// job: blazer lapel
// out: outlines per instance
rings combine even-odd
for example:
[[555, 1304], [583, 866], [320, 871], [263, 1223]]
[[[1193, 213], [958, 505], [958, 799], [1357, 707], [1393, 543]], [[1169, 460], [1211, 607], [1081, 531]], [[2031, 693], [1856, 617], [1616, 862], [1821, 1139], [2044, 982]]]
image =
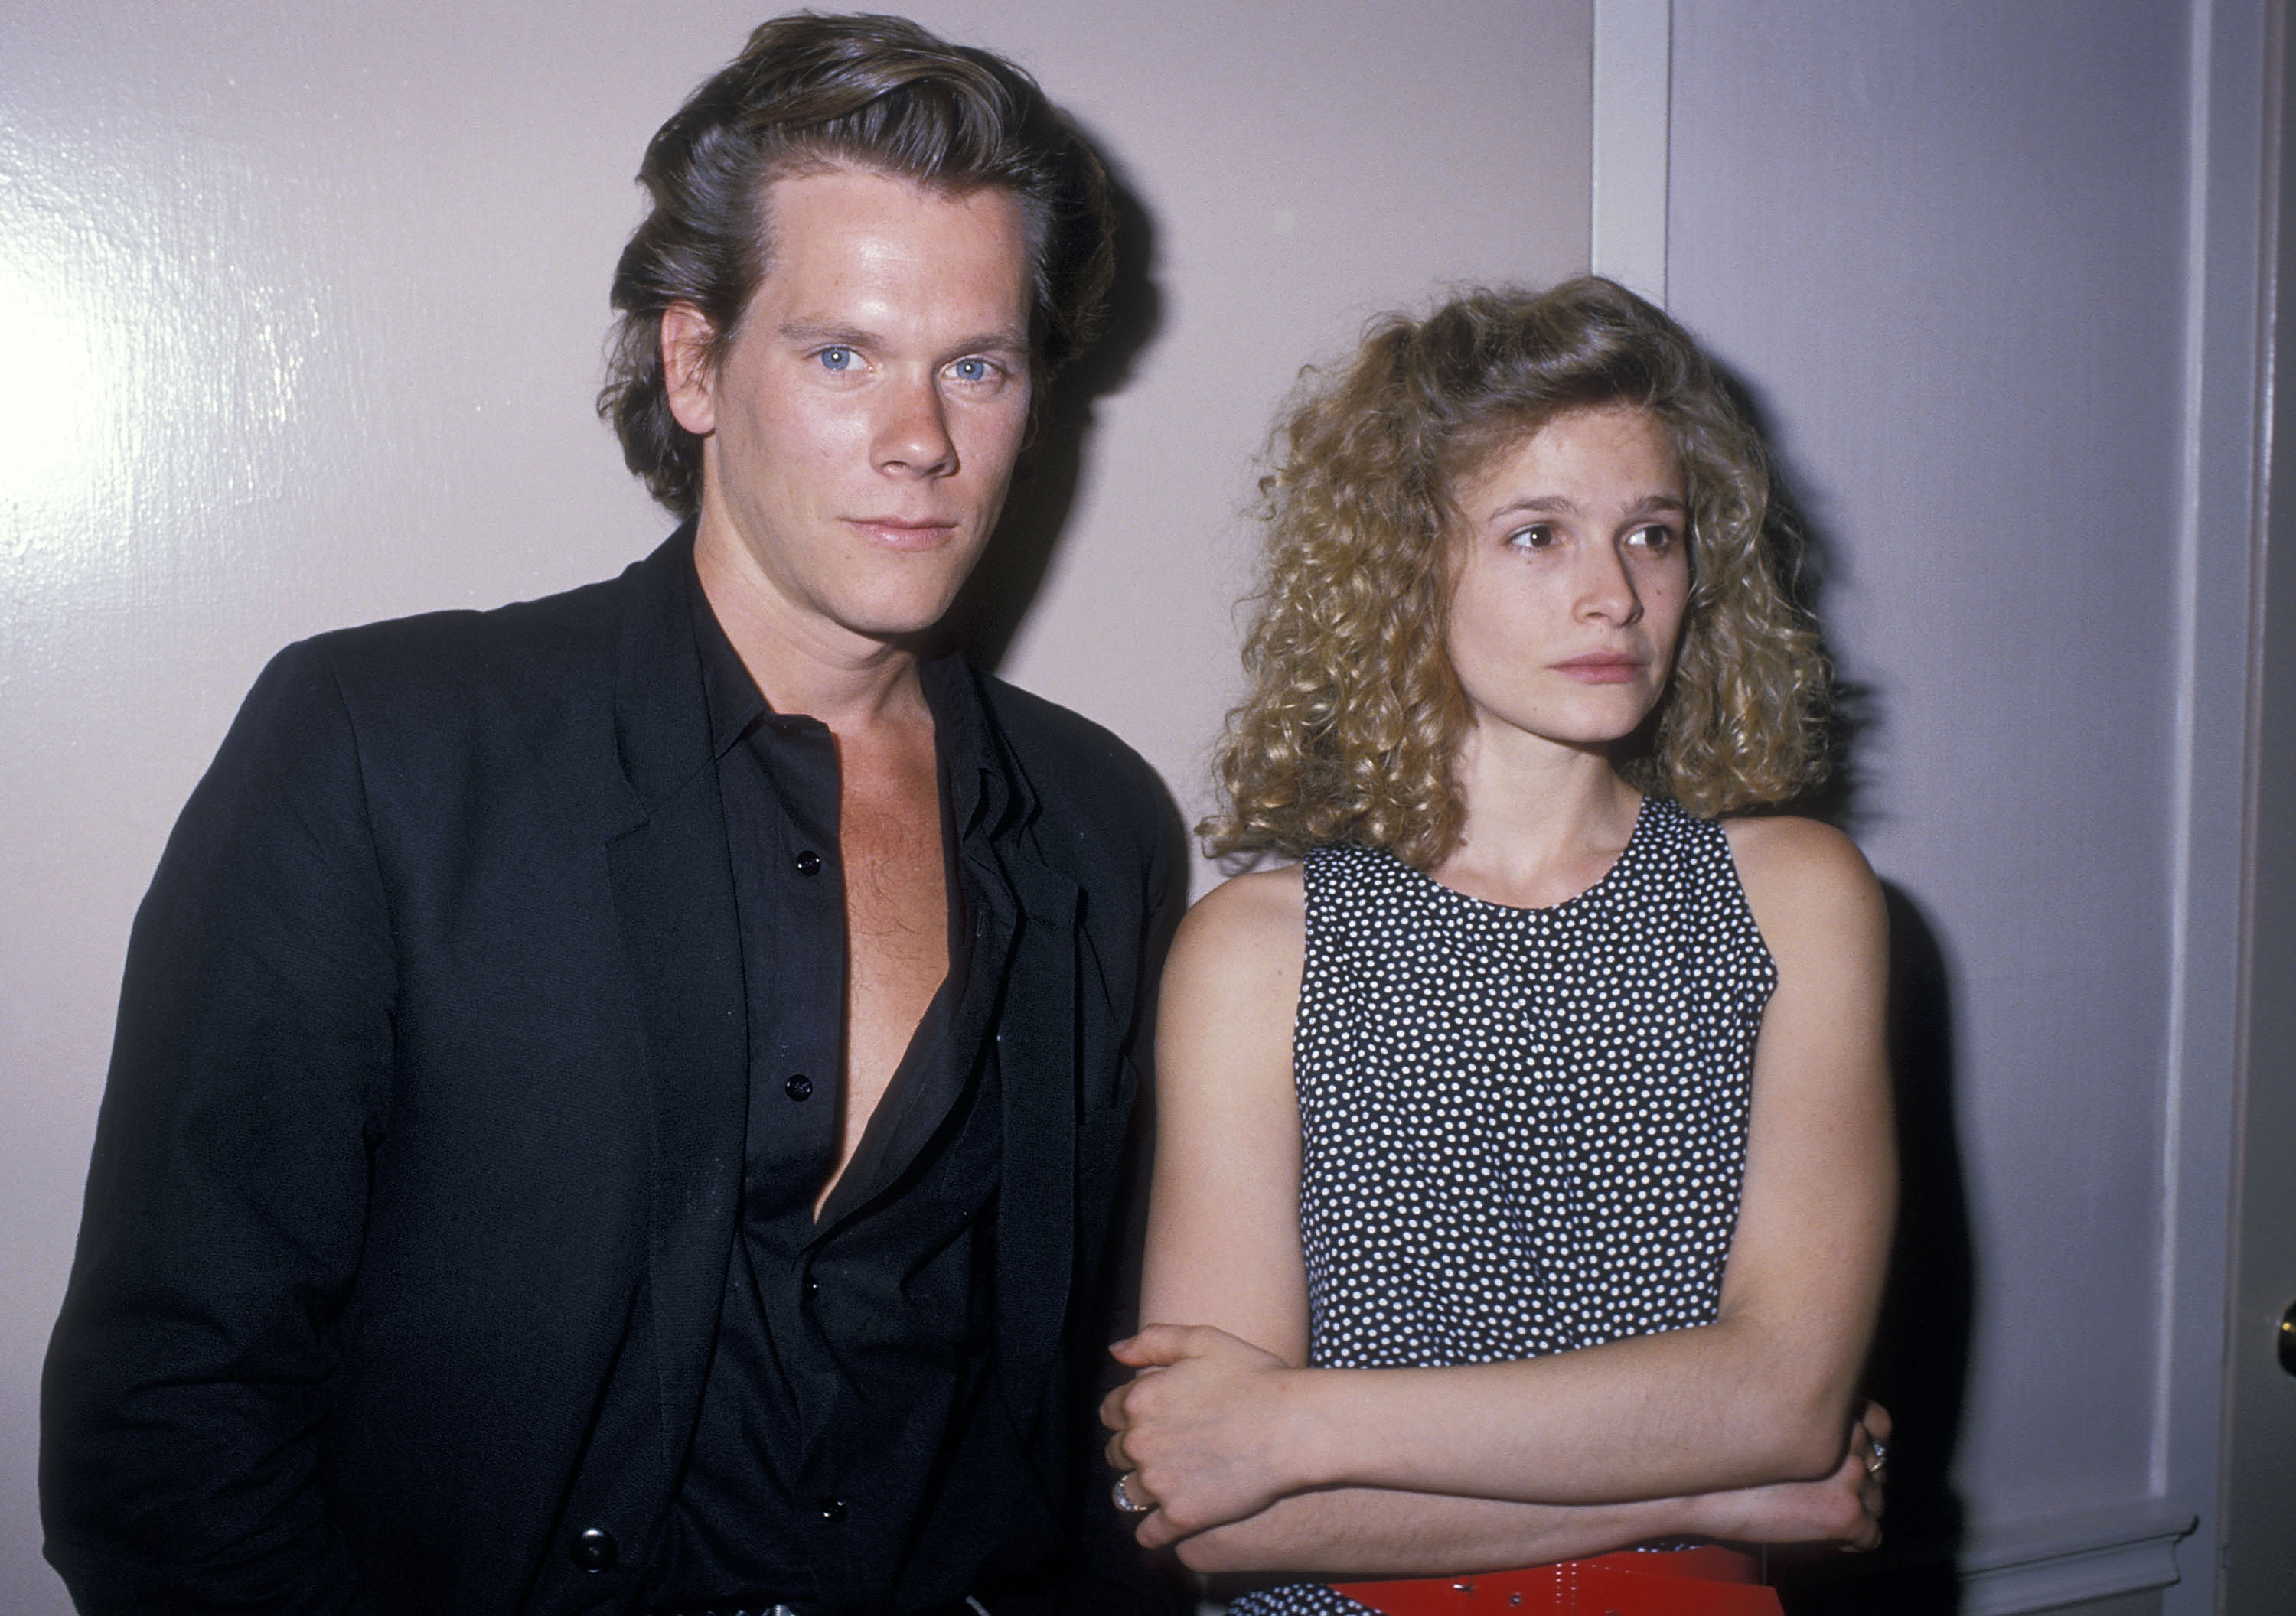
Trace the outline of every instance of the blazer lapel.
[[684, 578], [691, 533], [685, 530], [638, 567], [642, 589], [624, 625], [616, 695], [616, 734], [631, 793], [629, 826], [609, 838], [606, 853], [617, 914], [637, 988], [653, 1114], [649, 1285], [659, 1376], [663, 1454], [675, 1465], [695, 1418], [719, 1307], [738, 1203], [745, 1121], [747, 1035], [738, 918], [701, 680]]
[[1044, 1399], [1068, 1303], [1073, 1268], [1077, 1127], [1076, 1035], [1078, 887], [1073, 879], [1037, 861], [1025, 847], [1008, 844], [998, 847], [1001, 881], [988, 880], [980, 968], [1000, 969], [1004, 986], [995, 1041], [1003, 1117], [1003, 1146], [997, 1229], [999, 1349], [1007, 1406], [1025, 1431]]

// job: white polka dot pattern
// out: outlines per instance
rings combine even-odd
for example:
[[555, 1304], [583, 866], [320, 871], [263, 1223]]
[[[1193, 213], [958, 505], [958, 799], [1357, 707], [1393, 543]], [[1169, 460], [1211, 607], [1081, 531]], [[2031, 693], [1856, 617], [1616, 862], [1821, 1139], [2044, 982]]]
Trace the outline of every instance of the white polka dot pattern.
[[[1545, 910], [1515, 910], [1454, 893], [1383, 851], [1335, 845], [1308, 854], [1306, 966], [1294, 1035], [1295, 1078], [1303, 1130], [1301, 1228], [1310, 1300], [1310, 1362], [1325, 1367], [1432, 1367], [1524, 1359], [1712, 1320], [1738, 1210], [1754, 1042], [1776, 972], [1747, 906], [1720, 827], [1652, 797], [1615, 867], [1586, 894]], [[1316, 1584], [1248, 1595], [1230, 1607], [1234, 1616], [1358, 1616], [1366, 1608]]]

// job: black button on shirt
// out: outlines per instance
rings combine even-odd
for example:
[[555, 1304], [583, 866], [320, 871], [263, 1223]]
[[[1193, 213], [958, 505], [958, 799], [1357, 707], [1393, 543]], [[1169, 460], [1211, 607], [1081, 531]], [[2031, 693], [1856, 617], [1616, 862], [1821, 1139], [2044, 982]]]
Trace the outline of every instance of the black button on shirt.
[[818, 721], [771, 712], [689, 575], [742, 935], [750, 1076], [742, 1199], [714, 1351], [692, 1450], [652, 1572], [648, 1603], [659, 1609], [733, 1607], [783, 1600], [837, 1611], [890, 1610], [916, 1521], [962, 1481], [947, 1462], [998, 1411], [987, 1383], [993, 1300], [988, 1281], [1002, 1129], [994, 1064], [985, 1035], [996, 985], [972, 981], [962, 837], [980, 821], [989, 753], [968, 675], [954, 665], [923, 670], [935, 720], [950, 893], [950, 970], [817, 1222], [812, 1202], [837, 1164], [847, 949], [834, 739]]

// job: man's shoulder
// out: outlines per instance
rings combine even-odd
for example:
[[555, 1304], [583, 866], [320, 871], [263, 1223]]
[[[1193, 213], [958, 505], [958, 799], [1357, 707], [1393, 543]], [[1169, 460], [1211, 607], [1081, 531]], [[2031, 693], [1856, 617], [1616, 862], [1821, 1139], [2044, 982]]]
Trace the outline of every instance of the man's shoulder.
[[[367, 779], [483, 790], [545, 789], [613, 758], [623, 717], [645, 732], [682, 741], [703, 730], [700, 683], [685, 600], [660, 551], [612, 580], [489, 610], [444, 610], [326, 632], [288, 646], [273, 658], [248, 694], [217, 762], [222, 772], [332, 770], [332, 778], [363, 772]], [[679, 668], [692, 669], [690, 702], [680, 698]], [[639, 710], [623, 714], [624, 696], [635, 690]]]
[[1047, 810], [1055, 813], [1095, 812], [1128, 818], [1153, 818], [1166, 801], [1165, 788], [1157, 773], [1132, 747], [1107, 728], [1064, 706], [990, 674], [979, 678], [985, 702], [997, 730]]
[[645, 594], [647, 561], [640, 561], [616, 577], [554, 594], [488, 609], [440, 610], [329, 631], [288, 649], [287, 659], [323, 665], [348, 690], [413, 692], [427, 687], [456, 690], [467, 694], [488, 688], [563, 687], [568, 681], [610, 672], [632, 608]]

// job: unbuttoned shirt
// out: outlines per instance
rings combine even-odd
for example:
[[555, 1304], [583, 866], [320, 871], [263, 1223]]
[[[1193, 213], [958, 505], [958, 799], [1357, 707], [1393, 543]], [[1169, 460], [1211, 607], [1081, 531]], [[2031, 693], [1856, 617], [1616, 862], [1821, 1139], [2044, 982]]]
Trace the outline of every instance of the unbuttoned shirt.
[[688, 573], [739, 918], [748, 1029], [748, 1106], [742, 1197], [714, 1350], [690, 1456], [652, 1570], [650, 1606], [676, 1611], [791, 1603], [809, 1611], [896, 1611], [904, 1555], [929, 1514], [964, 1510], [964, 1457], [1002, 1416], [992, 1380], [994, 1221], [1002, 1138], [996, 1064], [983, 1054], [998, 987], [968, 970], [974, 914], [965, 853], [982, 856], [1005, 789], [970, 674], [951, 657], [920, 669], [935, 729], [949, 910], [949, 971], [818, 1219], [812, 1208], [839, 1155], [848, 943], [838, 826], [839, 772], [833, 736], [818, 720], [770, 710]]

